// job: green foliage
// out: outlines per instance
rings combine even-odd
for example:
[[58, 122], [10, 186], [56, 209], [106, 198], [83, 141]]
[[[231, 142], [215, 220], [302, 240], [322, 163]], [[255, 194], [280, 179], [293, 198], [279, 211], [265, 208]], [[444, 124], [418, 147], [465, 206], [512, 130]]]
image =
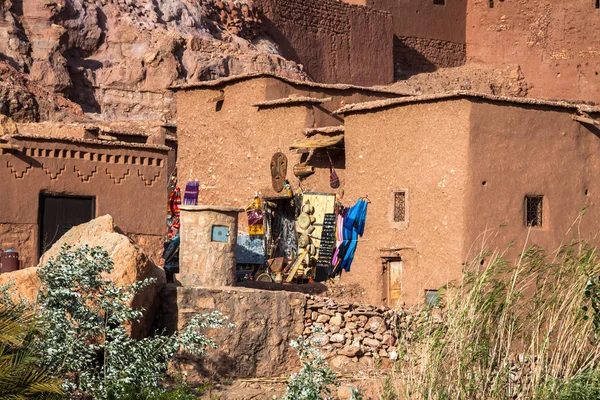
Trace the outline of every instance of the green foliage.
[[319, 350], [312, 344], [313, 340], [312, 338], [305, 339], [300, 336], [297, 341], [293, 341], [289, 344], [297, 351], [302, 363], [302, 368], [298, 373], [292, 374], [287, 382], [287, 386], [286, 393], [283, 400], [310, 400], [327, 399], [331, 398], [331, 386], [339, 386], [336, 375], [327, 364]]
[[388, 375], [384, 381], [382, 387], [381, 400], [398, 400], [399, 398], [393, 383], [392, 376]]
[[35, 345], [35, 336], [38, 332], [38, 326], [34, 315], [21, 304], [13, 304], [7, 295], [7, 288], [2, 288], [0, 299], [0, 400], [11, 399], [17, 400], [37, 398], [43, 395], [53, 394], [58, 395], [63, 393], [60, 387], [60, 381], [49, 374], [40, 364], [39, 354]]
[[74, 250], [65, 244], [57, 257], [49, 260], [38, 272], [42, 286], [39, 302], [42, 317], [49, 327], [40, 338], [40, 346], [45, 364], [52, 372], [65, 377], [64, 390], [83, 393], [98, 399], [116, 398], [120, 399], [132, 394], [157, 398], [168, 396], [160, 384], [169, 362], [181, 347], [193, 354], [201, 354], [209, 347], [217, 347], [214, 342], [200, 333], [201, 328], [221, 328], [226, 320], [218, 311], [207, 315], [196, 315], [186, 326], [180, 335], [158, 335], [138, 340], [130, 337], [125, 327], [142, 316], [143, 310], [133, 310], [129, 305], [134, 295], [153, 281], [148, 279], [120, 288], [102, 274], [112, 272], [113, 263], [107, 252], [99, 248], [84, 247]]

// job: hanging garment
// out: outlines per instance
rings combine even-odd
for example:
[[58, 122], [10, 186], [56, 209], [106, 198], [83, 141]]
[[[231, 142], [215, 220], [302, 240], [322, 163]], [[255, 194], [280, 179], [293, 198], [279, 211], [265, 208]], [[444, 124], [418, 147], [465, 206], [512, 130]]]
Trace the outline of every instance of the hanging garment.
[[362, 237], [366, 220], [366, 216], [368, 203], [363, 199], [359, 199], [355, 205], [349, 209], [344, 220], [343, 236], [344, 240], [341, 246], [338, 255], [342, 260], [338, 268], [340, 270], [344, 270], [349, 273], [354, 256], [359, 237]]
[[197, 181], [189, 181], [186, 185], [183, 202], [184, 205], [197, 205], [199, 190], [199, 182]]
[[168, 207], [168, 214], [167, 223], [168, 229], [167, 236], [167, 240], [170, 240], [177, 235], [178, 235], [180, 226], [180, 210], [181, 198], [180, 191], [179, 187], [175, 186], [175, 188], [171, 192], [169, 196]]

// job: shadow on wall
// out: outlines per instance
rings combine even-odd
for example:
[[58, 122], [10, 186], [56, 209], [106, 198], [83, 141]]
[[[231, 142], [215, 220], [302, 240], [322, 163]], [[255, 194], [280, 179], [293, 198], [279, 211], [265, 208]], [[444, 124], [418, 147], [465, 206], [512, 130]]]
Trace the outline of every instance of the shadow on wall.
[[276, 43], [279, 48], [280, 53], [285, 59], [290, 60], [303, 65], [305, 67], [306, 67], [300, 58], [293, 46], [293, 45], [287, 38], [267, 16], [260, 10], [260, 16], [264, 30], [269, 37]]
[[398, 36], [394, 35], [393, 43], [394, 75], [396, 80], [408, 79], [410, 77], [417, 74], [427, 72], [433, 72], [437, 70], [437, 66], [430, 61], [421, 53], [414, 48], [408, 45], [401, 39]]
[[323, 149], [318, 149], [310, 153], [302, 154], [300, 161], [301, 163], [305, 163], [318, 169], [325, 169], [329, 170], [330, 166], [329, 159], [327, 153], [329, 153], [335, 169], [345, 169], [345, 154], [343, 149], [337, 148], [331, 148], [327, 150]]

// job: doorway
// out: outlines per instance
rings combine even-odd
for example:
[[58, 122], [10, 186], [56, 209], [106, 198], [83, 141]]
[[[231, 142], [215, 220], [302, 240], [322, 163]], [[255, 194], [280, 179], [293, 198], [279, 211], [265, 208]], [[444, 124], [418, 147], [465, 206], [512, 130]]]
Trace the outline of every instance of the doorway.
[[54, 195], [53, 194], [41, 193], [39, 207], [39, 255], [40, 257], [65, 233], [74, 226], [87, 222], [95, 218], [95, 197]]
[[402, 259], [392, 259], [388, 261], [388, 304], [390, 307], [394, 307], [401, 301], [402, 295]]

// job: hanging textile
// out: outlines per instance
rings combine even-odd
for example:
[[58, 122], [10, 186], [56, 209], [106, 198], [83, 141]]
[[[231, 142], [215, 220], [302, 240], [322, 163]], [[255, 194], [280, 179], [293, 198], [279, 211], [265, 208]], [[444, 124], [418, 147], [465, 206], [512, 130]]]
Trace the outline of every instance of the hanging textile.
[[348, 209], [344, 210], [343, 217], [342, 240], [334, 255], [334, 260], [335, 266], [333, 274], [334, 275], [343, 270], [349, 273], [359, 237], [363, 235], [365, 226], [368, 202], [364, 199], [359, 199], [355, 205]]
[[197, 181], [189, 181], [186, 185], [183, 202], [184, 205], [197, 205], [199, 190], [199, 182]]
[[248, 220], [248, 231], [249, 235], [264, 235], [264, 212], [260, 198], [256, 197], [250, 205], [246, 209]]
[[167, 240], [171, 240], [179, 234], [180, 222], [180, 209], [181, 199], [180, 190], [176, 185], [169, 195], [168, 206], [168, 212], [167, 225], [168, 227]]

